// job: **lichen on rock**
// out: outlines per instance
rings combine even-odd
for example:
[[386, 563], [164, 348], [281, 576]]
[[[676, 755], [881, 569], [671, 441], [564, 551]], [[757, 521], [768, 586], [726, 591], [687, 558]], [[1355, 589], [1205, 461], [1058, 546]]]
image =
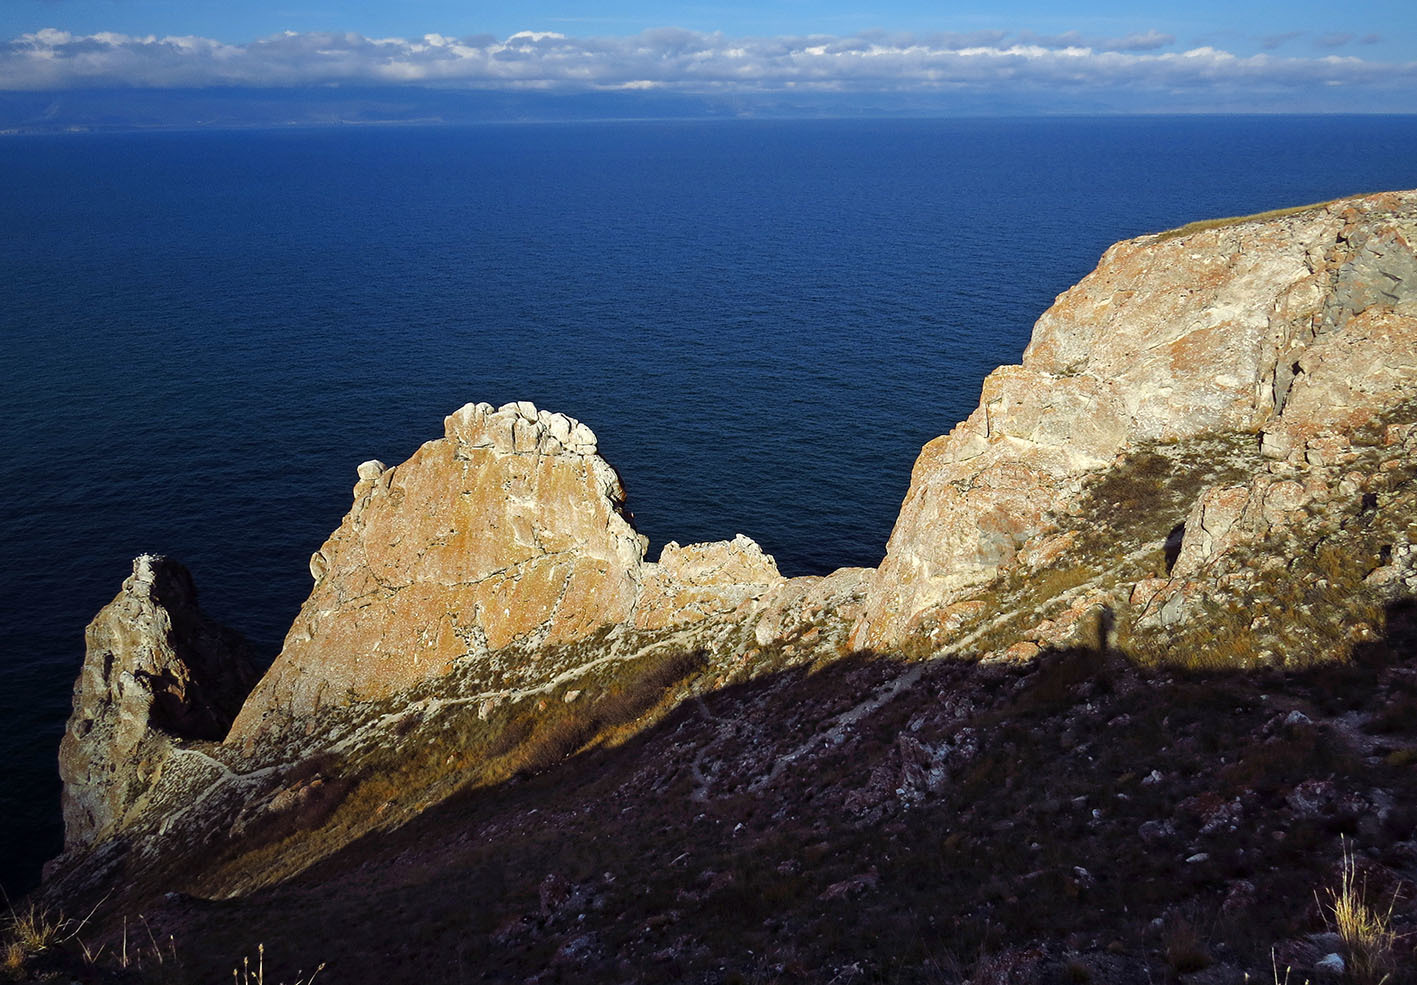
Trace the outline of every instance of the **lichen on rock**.
[[782, 581], [772, 559], [746, 536], [715, 544], [666, 547], [658, 565], [644, 560], [648, 540], [635, 531], [623, 509], [625, 492], [618, 473], [598, 455], [596, 437], [583, 423], [522, 401], [501, 406], [469, 403], [445, 418], [445, 437], [426, 443], [405, 463], [389, 468], [376, 461], [360, 465], [351, 511], [310, 562], [315, 583], [273, 666], [247, 703], [232, 731], [232, 740], [250, 744], [258, 734], [325, 707], [384, 697], [449, 672], [460, 661], [475, 660], [512, 646], [524, 649], [574, 643], [607, 626], [626, 625], [658, 629], [736, 610]]

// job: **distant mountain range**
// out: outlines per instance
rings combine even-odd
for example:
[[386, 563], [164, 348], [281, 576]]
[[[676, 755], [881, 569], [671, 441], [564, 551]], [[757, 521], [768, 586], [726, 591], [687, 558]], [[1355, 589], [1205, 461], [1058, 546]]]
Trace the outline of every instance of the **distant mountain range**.
[[[185, 89], [113, 88], [48, 91], [0, 91], [0, 133], [49, 133], [78, 131], [398, 124], [406, 125], [654, 119], [992, 116], [1029, 115], [1092, 115], [1145, 112], [1294, 112], [1294, 105], [1267, 107], [1237, 94], [1235, 106], [1172, 104], [1119, 104], [1115, 93], [998, 92], [944, 93], [784, 93], [687, 94], [658, 91], [565, 92], [443, 89], [408, 86], [357, 87], [312, 86], [271, 88], [219, 87]], [[1305, 105], [1303, 111], [1320, 112], [1342, 108]]]

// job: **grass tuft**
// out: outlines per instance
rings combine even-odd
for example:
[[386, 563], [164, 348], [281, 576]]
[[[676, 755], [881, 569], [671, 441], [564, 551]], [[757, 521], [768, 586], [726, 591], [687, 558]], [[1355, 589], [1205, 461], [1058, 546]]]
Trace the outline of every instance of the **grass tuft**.
[[[241, 968], [232, 970], [233, 985], [265, 985], [264, 978], [264, 943], [258, 945], [257, 963], [255, 969], [251, 967], [249, 956], [243, 958]], [[322, 962], [307, 978], [298, 979], [289, 985], [311, 985], [322, 970], [327, 966]]]
[[1359, 985], [1382, 985], [1391, 981], [1397, 969], [1396, 952], [1399, 938], [1393, 927], [1393, 915], [1397, 899], [1396, 888], [1385, 910], [1369, 903], [1366, 877], [1359, 877], [1353, 852], [1345, 844], [1338, 887], [1326, 890], [1327, 902], [1320, 903], [1345, 946], [1348, 963], [1348, 977]]
[[1163, 951], [1167, 964], [1178, 974], [1187, 974], [1200, 971], [1210, 966], [1213, 962], [1209, 949], [1194, 921], [1177, 913], [1165, 925], [1163, 940]]
[[[12, 911], [9, 920], [9, 935], [11, 939], [11, 949], [18, 948], [22, 954], [37, 954], [50, 949], [61, 941], [68, 921], [64, 918], [31, 902], [26, 910], [18, 912]], [[5, 960], [11, 960], [8, 953]]]
[[25, 974], [31, 958], [59, 950], [72, 942], [89, 957], [88, 949], [78, 937], [100, 905], [106, 900], [106, 895], [83, 920], [76, 921], [31, 901], [25, 909], [18, 911], [10, 906], [6, 926], [6, 941], [0, 947], [0, 967], [13, 975]]

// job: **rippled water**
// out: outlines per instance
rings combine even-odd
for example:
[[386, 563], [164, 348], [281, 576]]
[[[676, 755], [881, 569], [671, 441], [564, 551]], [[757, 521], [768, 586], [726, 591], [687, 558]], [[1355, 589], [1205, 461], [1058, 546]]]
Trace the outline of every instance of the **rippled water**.
[[170, 552], [192, 567], [207, 609], [273, 652], [308, 589], [307, 559], [347, 509], [357, 462], [404, 460], [462, 402], [525, 399], [586, 421], [624, 477], [637, 523], [653, 545], [752, 535], [790, 575], [878, 562], [919, 447], [969, 413], [987, 370], [1019, 358], [1033, 320], [1115, 240], [1203, 217], [1244, 213], [1367, 190], [1417, 186], [1417, 118], [1396, 118], [1190, 118], [928, 121], [704, 122], [25, 137], [0, 139], [0, 332], [4, 355], [0, 437], [10, 480], [0, 511], [3, 640], [0, 754], [0, 878], [12, 891], [30, 884], [60, 840], [54, 758], [89, 617], [115, 593], [137, 552]]

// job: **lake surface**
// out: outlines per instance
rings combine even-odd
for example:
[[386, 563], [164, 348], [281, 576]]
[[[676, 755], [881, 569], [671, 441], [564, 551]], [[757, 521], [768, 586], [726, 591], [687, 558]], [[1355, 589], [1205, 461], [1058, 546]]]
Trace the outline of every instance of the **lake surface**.
[[467, 401], [527, 400], [586, 421], [623, 477], [637, 524], [653, 546], [751, 535], [792, 575], [878, 563], [920, 446], [969, 414], [988, 370], [1019, 358], [1035, 318], [1116, 240], [1207, 217], [1247, 213], [1367, 191], [1417, 186], [1417, 117], [1182, 118], [930, 121], [742, 121], [80, 135], [0, 138], [0, 442], [11, 479], [0, 512], [0, 627], [6, 644], [0, 662], [0, 879], [12, 894], [28, 887], [61, 842], [55, 757], [90, 617], [114, 595], [138, 552], [168, 552], [192, 568], [206, 609], [273, 654], [310, 586], [306, 561], [348, 509], [357, 463], [375, 457], [394, 465], [442, 431], [442, 417]]

